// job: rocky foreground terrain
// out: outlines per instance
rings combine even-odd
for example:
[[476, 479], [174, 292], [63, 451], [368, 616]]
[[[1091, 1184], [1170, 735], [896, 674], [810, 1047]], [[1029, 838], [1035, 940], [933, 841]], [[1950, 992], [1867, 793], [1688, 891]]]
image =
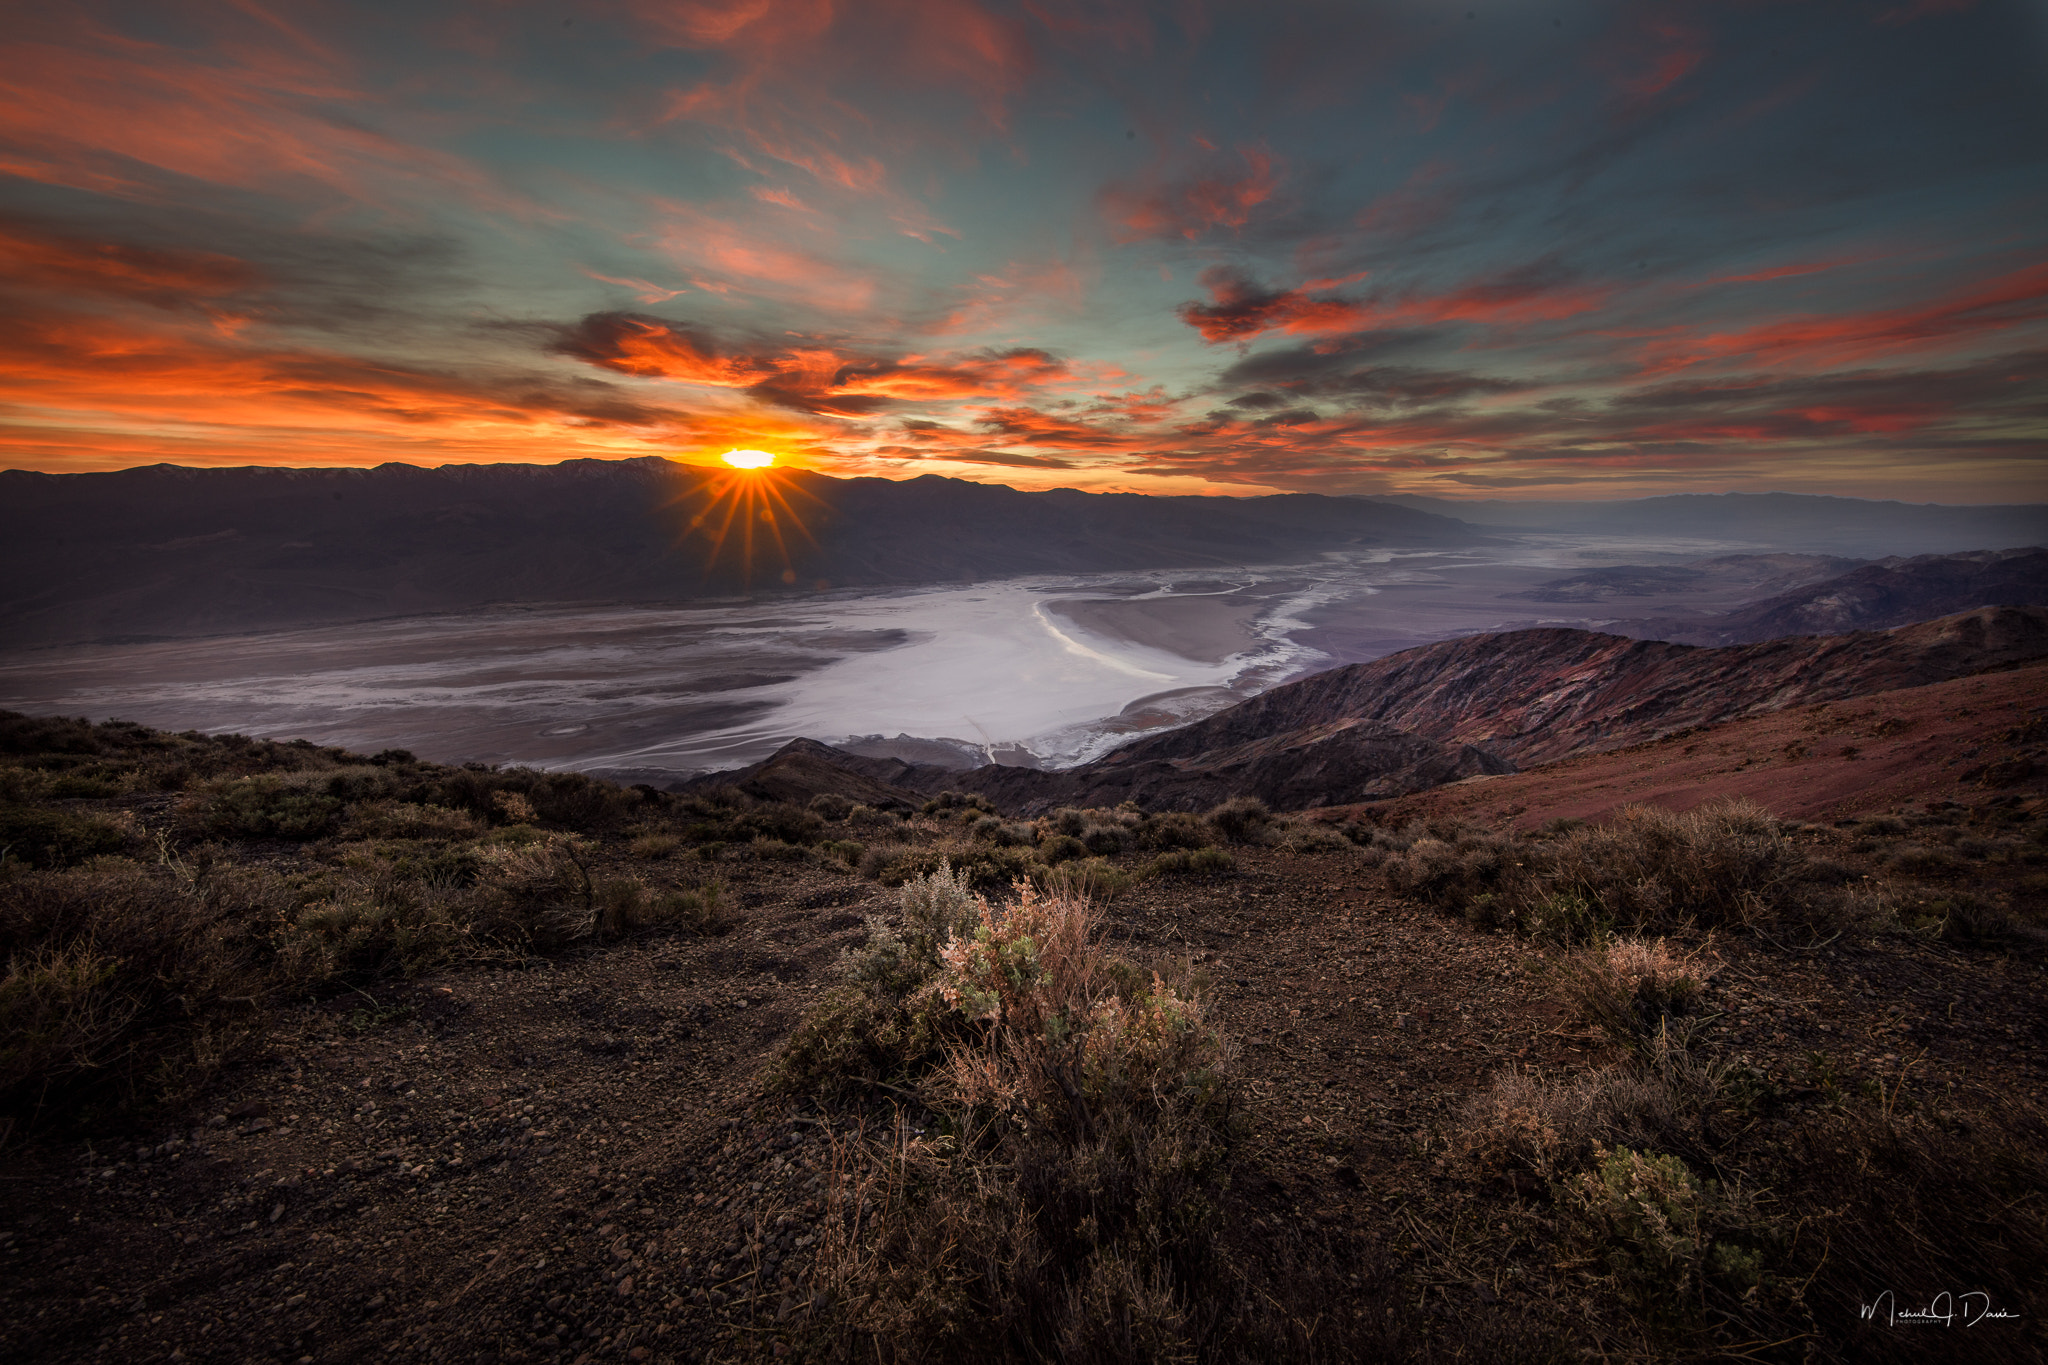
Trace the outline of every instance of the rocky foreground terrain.
[[[1300, 818], [1230, 801], [1206, 817], [1070, 807], [1029, 823], [958, 792], [894, 814], [830, 786], [866, 780], [824, 761], [775, 797], [630, 791], [565, 775], [460, 769], [290, 745], [11, 717], [0, 723], [0, 931], [6, 952], [0, 1354], [47, 1361], [1206, 1359], [2038, 1359], [2043, 1349], [2044, 953], [2048, 938], [2047, 711], [2037, 665], [1705, 726], [1666, 741]], [[965, 1090], [961, 1060], [1001, 1067], [1003, 1033], [903, 984], [944, 861], [1000, 906], [1033, 885], [1040, 906], [1092, 899], [1106, 1018], [1149, 1018], [1193, 1052], [1138, 1092], [1079, 1090], [1081, 1111]], [[1750, 793], [1784, 818], [1732, 806], [1681, 819], [1618, 806], [1627, 797], [1688, 805], [1687, 794]], [[1946, 1293], [1983, 1295], [1939, 1328], [1898, 1317]]]

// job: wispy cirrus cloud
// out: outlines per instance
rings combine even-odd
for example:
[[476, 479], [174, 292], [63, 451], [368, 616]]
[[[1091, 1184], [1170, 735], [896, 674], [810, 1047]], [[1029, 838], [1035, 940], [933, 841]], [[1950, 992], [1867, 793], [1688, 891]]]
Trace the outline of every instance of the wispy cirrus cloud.
[[0, 458], [57, 469], [152, 458], [373, 462], [653, 454], [700, 460], [745, 443], [824, 470], [1189, 491], [1509, 489], [1613, 496], [1676, 487], [1883, 488], [1938, 497], [2041, 497], [2048, 201], [2038, 188], [2048, 56], [2022, 0], [1891, 0], [1849, 25], [1823, 9], [1569, 0], [1540, 10], [967, 0], [636, 0], [557, 14], [458, 0], [411, 6], [79, 2], [19, 15], [0, 45]]

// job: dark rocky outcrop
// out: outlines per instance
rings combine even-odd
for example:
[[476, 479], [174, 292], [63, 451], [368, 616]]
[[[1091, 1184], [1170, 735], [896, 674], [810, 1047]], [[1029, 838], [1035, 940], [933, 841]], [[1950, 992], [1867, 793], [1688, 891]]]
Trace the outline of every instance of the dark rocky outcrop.
[[886, 808], [949, 789], [984, 795], [1008, 814], [1034, 816], [1063, 806], [1104, 807], [1130, 800], [1148, 810], [1203, 810], [1233, 796], [1253, 795], [1280, 809], [1296, 809], [1404, 795], [1468, 777], [1511, 772], [1514, 766], [1471, 745], [1449, 744], [1373, 722], [1342, 721], [1319, 729], [1250, 743], [1180, 761], [1097, 762], [1059, 771], [990, 765], [968, 771], [857, 756], [808, 740], [795, 740], [758, 765], [695, 779], [684, 790], [729, 784], [757, 797], [802, 803], [825, 791]]

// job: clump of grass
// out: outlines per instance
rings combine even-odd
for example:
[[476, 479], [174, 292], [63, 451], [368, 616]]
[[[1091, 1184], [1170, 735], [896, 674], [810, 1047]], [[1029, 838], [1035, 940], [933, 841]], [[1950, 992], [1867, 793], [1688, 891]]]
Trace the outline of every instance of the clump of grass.
[[289, 893], [276, 876], [222, 865], [201, 874], [180, 866], [102, 857], [63, 871], [7, 871], [0, 880], [0, 1116], [32, 1123], [46, 1107], [80, 1120], [102, 1110], [179, 1098], [219, 1066], [251, 1032], [282, 974], [258, 927], [289, 906]]
[[817, 851], [823, 856], [839, 862], [851, 869], [858, 869], [865, 854], [865, 846], [858, 842], [850, 840], [826, 840], [817, 845]]
[[1143, 870], [1144, 875], [1180, 876], [1185, 875], [1227, 875], [1235, 872], [1235, 859], [1227, 850], [1207, 846], [1193, 851], [1178, 849], [1160, 853], [1146, 864]]
[[1043, 884], [1054, 893], [1107, 904], [1134, 886], [1138, 878], [1104, 857], [1090, 857], [1062, 863], [1043, 872]]
[[682, 847], [682, 840], [674, 834], [665, 832], [654, 832], [641, 835], [633, 839], [628, 846], [628, 851], [635, 857], [650, 860], [659, 860], [671, 857]]
[[699, 935], [712, 936], [723, 934], [730, 926], [724, 899], [725, 889], [721, 881], [711, 880], [696, 887], [662, 893], [653, 899], [649, 913], [650, 921], [657, 924], [674, 923]]
[[1567, 1000], [1618, 1044], [1638, 1052], [1649, 1052], [1660, 1038], [1687, 1035], [1704, 983], [1718, 966], [1702, 954], [1680, 955], [1662, 938], [1654, 940], [1621, 939], [1573, 953], [1560, 969], [1561, 990]]
[[121, 853], [129, 848], [134, 839], [133, 826], [117, 818], [24, 805], [0, 807], [0, 864], [11, 861], [43, 869], [71, 867], [94, 857]]
[[469, 811], [428, 804], [405, 802], [375, 801], [355, 805], [348, 813], [343, 830], [345, 837], [357, 839], [424, 839], [457, 840], [477, 837], [484, 832], [484, 824]]
[[1180, 850], [1189, 851], [1210, 847], [1216, 842], [1217, 834], [1213, 827], [1193, 813], [1176, 811], [1144, 816], [1133, 826], [1132, 833], [1134, 844], [1141, 849], [1164, 851]]

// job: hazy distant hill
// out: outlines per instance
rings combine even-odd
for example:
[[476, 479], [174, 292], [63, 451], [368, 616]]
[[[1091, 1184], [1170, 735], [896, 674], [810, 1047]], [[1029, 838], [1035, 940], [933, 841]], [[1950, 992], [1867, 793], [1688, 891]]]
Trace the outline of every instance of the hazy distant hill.
[[1691, 616], [1615, 621], [1607, 629], [1637, 637], [1713, 646], [1767, 640], [1784, 636], [1835, 634], [1853, 630], [1886, 629], [1982, 606], [2048, 605], [2048, 550], [2028, 549], [1890, 559], [1862, 566], [1822, 581], [1801, 586], [1710, 620]]
[[2048, 543], [2048, 504], [2002, 505], [1938, 505], [1779, 493], [1759, 494], [1690, 494], [1607, 502], [1452, 500], [1403, 495], [1374, 500], [1456, 518], [1487, 528], [1720, 539], [1768, 546], [1773, 549], [1828, 553], [1865, 558], [1942, 553]]
[[[1034, 572], [1216, 566], [1299, 561], [1341, 546], [1464, 544], [1477, 538], [1472, 529], [1438, 516], [1364, 499], [1297, 495], [1243, 499], [1035, 492], [929, 476], [902, 482], [781, 471], [771, 477], [787, 498], [774, 529], [757, 516], [736, 519], [722, 560], [709, 567], [706, 533], [685, 534], [694, 514], [724, 524], [699, 471], [652, 458], [610, 462], [357, 469], [196, 469], [165, 465], [111, 473], [58, 475], [0, 471], [0, 646], [220, 633], [474, 607], [490, 602], [679, 600], [765, 588], [865, 585], [971, 580]], [[758, 553], [745, 571], [738, 552], [750, 524]], [[788, 565], [773, 547], [775, 530], [792, 552]]]
[[1588, 603], [1643, 597], [1731, 585], [1748, 592], [1777, 593], [1832, 578], [1861, 565], [1862, 561], [1837, 556], [1789, 553], [1716, 556], [1685, 565], [1618, 565], [1589, 569], [1540, 583], [1525, 591], [1507, 594], [1508, 598], [1553, 603]]

